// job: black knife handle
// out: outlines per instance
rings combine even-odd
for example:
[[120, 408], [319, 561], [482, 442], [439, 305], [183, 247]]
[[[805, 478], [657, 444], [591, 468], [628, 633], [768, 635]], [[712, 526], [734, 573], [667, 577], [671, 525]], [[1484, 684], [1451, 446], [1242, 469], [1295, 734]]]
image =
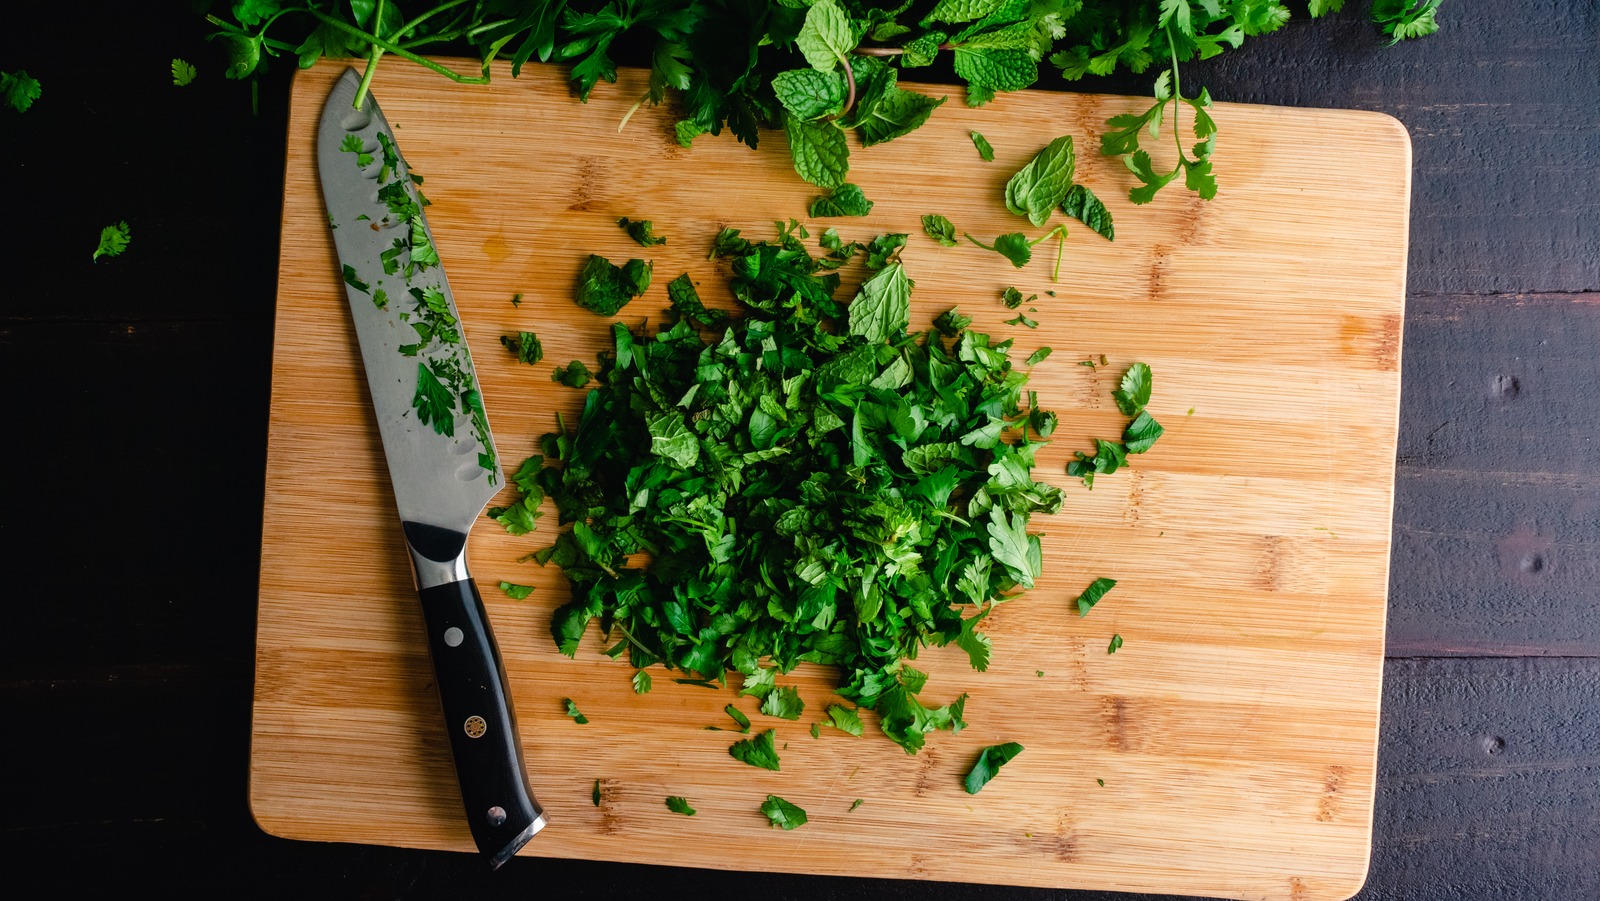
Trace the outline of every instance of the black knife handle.
[[474, 579], [466, 579], [419, 589], [429, 647], [453, 758], [470, 829], [477, 847], [497, 869], [544, 825], [543, 813], [528, 784], [522, 749], [502, 662]]

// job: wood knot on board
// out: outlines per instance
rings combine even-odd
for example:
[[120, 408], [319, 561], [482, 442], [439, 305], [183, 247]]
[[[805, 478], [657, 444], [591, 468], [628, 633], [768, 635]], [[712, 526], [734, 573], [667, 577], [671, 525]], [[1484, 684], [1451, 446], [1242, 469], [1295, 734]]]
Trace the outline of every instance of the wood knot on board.
[[1131, 719], [1129, 710], [1130, 704], [1125, 697], [1112, 695], [1102, 698], [1100, 712], [1107, 746], [1113, 750], [1120, 751], [1131, 750], [1135, 745], [1137, 737]]
[[1299, 877], [1291, 877], [1289, 881], [1289, 896], [1292, 901], [1308, 901], [1309, 897], [1303, 879]]
[[916, 774], [913, 791], [915, 796], [922, 797], [933, 787], [934, 774], [937, 762], [937, 755], [933, 749], [925, 747], [921, 753], [921, 764]]
[[1268, 592], [1279, 590], [1283, 565], [1288, 552], [1288, 539], [1283, 536], [1269, 536], [1262, 537], [1261, 551], [1258, 557], [1256, 567], [1256, 586]]
[[1347, 768], [1340, 765], [1331, 765], [1324, 770], [1323, 793], [1319, 799], [1316, 817], [1317, 822], [1330, 822], [1338, 815], [1340, 799], [1338, 793], [1343, 785], [1347, 775]]
[[1078, 840], [1074, 823], [1069, 812], [1063, 811], [1058, 814], [1056, 827], [1047, 844], [1051, 853], [1058, 861], [1065, 863], [1076, 862], [1078, 855]]
[[620, 783], [614, 779], [599, 779], [601, 826], [601, 833], [607, 835], [617, 834], [622, 831], [623, 827], [622, 819], [615, 803], [617, 795], [620, 789]]
[[572, 211], [587, 211], [595, 208], [598, 204], [597, 196], [604, 173], [603, 167], [599, 160], [592, 157], [584, 157], [579, 160], [576, 174], [578, 181], [573, 193], [573, 201], [567, 208]]

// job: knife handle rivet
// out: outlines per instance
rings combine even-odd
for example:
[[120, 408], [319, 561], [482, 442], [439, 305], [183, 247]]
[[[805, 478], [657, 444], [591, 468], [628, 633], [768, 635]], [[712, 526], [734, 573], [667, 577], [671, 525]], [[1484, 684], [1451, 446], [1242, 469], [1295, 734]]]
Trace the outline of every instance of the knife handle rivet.
[[474, 715], [468, 718], [464, 724], [464, 729], [467, 735], [471, 738], [481, 738], [487, 731], [487, 723], [482, 717]]
[[496, 806], [491, 806], [486, 813], [486, 819], [489, 825], [495, 827], [503, 825], [507, 819], [507, 813], [502, 807]]
[[461, 645], [464, 639], [464, 632], [458, 627], [452, 627], [446, 629], [443, 634], [444, 643], [449, 647], [453, 648]]

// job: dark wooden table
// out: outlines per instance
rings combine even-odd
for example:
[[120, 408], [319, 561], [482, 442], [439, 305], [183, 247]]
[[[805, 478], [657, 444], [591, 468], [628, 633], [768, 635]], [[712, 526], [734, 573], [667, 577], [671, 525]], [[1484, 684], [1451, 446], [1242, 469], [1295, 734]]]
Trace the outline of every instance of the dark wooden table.
[[[32, 4], [0, 25], [0, 70], [26, 69], [45, 83], [44, 97], [24, 116], [0, 109], [0, 185], [9, 225], [0, 236], [0, 379], [12, 408], [0, 447], [0, 544], [9, 563], [0, 665], [0, 833], [9, 895], [88, 897], [148, 888], [183, 897], [720, 897], [742, 892], [769, 899], [1113, 897], [966, 885], [759, 875], [520, 858], [492, 876], [470, 855], [280, 841], [254, 827], [246, 803], [253, 641], [288, 68], [282, 61], [262, 85], [257, 116], [247, 87], [220, 79], [221, 59], [187, 4], [137, 3], [91, 13], [72, 3]], [[1373, 868], [1362, 899], [1599, 899], [1600, 893], [1600, 292], [1600, 3], [1446, 0], [1438, 36], [1386, 49], [1363, 18], [1365, 2], [1326, 20], [1303, 20], [1185, 74], [1223, 100], [1384, 110], [1408, 125], [1416, 148], [1399, 460], [1342, 448], [1351, 479], [1398, 475]], [[134, 239], [125, 257], [90, 263], [100, 227], [126, 218]], [[178, 55], [202, 67], [195, 85], [173, 88], [167, 66]], [[1148, 85], [1133, 78], [1083, 82], [1083, 90], [1142, 93]], [[1340, 147], [1308, 149], [1307, 166]]]

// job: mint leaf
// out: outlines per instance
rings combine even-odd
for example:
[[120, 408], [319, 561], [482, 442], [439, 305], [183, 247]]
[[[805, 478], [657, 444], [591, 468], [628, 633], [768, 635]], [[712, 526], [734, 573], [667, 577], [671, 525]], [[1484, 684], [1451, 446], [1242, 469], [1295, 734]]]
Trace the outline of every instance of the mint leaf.
[[982, 18], [992, 13], [1009, 0], [940, 0], [935, 6], [922, 20], [923, 25], [935, 22], [954, 23], [963, 23]]
[[858, 294], [848, 307], [848, 330], [850, 334], [864, 336], [869, 343], [880, 344], [903, 332], [909, 323], [910, 296], [914, 283], [905, 274], [902, 266], [897, 263], [887, 267], [863, 283]]
[[934, 110], [945, 102], [945, 98], [936, 99], [916, 92], [891, 87], [882, 98], [857, 119], [863, 146], [869, 147], [898, 138], [922, 126]]
[[947, 247], [952, 247], [958, 245], [953, 224], [947, 217], [934, 214], [922, 216], [923, 231], [930, 237]]
[[1061, 209], [1069, 216], [1078, 220], [1095, 232], [1108, 240], [1114, 240], [1114, 229], [1111, 215], [1104, 205], [1091, 190], [1080, 184], [1074, 184], [1061, 203]]
[[803, 26], [795, 40], [795, 44], [813, 68], [822, 71], [832, 71], [856, 45], [856, 39], [848, 16], [836, 0], [817, 0], [807, 12]]
[[1164, 428], [1145, 410], [1141, 410], [1137, 416], [1126, 428], [1123, 439], [1128, 453], [1143, 453], [1149, 450], [1160, 436], [1164, 433]]
[[831, 123], [808, 121], [786, 112], [784, 119], [785, 131], [788, 137], [795, 170], [807, 181], [825, 189], [835, 189], [844, 184], [848, 166], [849, 149], [843, 131]]
[[846, 97], [847, 90], [844, 75], [836, 71], [819, 71], [815, 69], [797, 69], [780, 73], [772, 78], [772, 88], [777, 98], [786, 110], [799, 118], [809, 120], [840, 112]]
[[859, 187], [850, 183], [844, 183], [830, 195], [818, 197], [813, 200], [808, 211], [810, 216], [818, 218], [849, 216], [866, 216], [874, 205], [872, 201], [867, 199]]
[[1038, 62], [1025, 50], [974, 50], [956, 46], [953, 50], [953, 61], [955, 73], [969, 84], [970, 88], [979, 94], [979, 104], [973, 104], [970, 96], [968, 105], [978, 105], [992, 98], [994, 92], [1023, 90], [1033, 84], [1038, 78]]
[[995, 157], [993, 148], [987, 140], [984, 135], [976, 131], [971, 131], [970, 136], [982, 160], [986, 161], [993, 161]]
[[648, 417], [647, 422], [651, 440], [650, 451], [653, 455], [669, 460], [680, 469], [690, 469], [700, 460], [700, 445], [695, 435], [688, 429], [679, 413], [669, 412]]
[[1044, 225], [1053, 210], [1067, 198], [1073, 184], [1075, 161], [1072, 138], [1067, 135], [1054, 140], [1011, 178], [1005, 189], [1006, 206], [1015, 215], [1026, 216], [1035, 227]]
[[624, 306], [647, 289], [651, 279], [651, 264], [646, 261], [634, 259], [619, 267], [599, 255], [591, 255], [580, 274], [575, 300], [578, 305], [602, 316], [613, 316]]

